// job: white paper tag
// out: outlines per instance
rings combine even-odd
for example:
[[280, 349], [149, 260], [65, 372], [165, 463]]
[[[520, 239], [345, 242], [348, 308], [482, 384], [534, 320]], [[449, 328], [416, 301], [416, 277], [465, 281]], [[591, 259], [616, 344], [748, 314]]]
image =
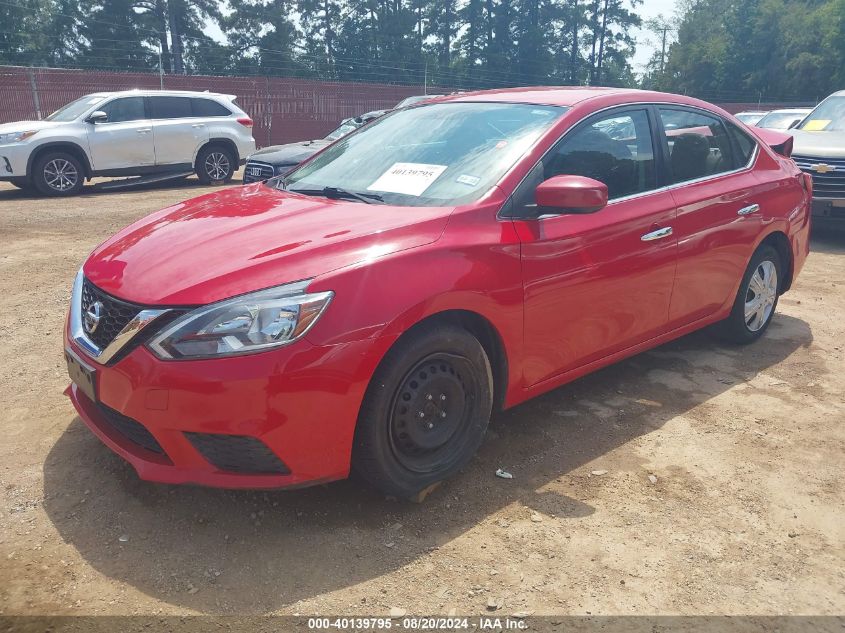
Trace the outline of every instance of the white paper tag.
[[447, 168], [447, 166], [415, 163], [395, 163], [366, 189], [368, 190], [390, 192], [416, 196], [420, 196]]

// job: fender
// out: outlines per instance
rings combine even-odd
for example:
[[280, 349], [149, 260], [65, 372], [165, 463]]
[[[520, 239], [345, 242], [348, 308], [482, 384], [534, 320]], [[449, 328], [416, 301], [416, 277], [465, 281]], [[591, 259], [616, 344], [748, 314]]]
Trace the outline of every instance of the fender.
[[28, 176], [31, 175], [32, 165], [36, 157], [45, 150], [60, 151], [69, 151], [81, 159], [86, 177], [90, 178], [92, 173], [92, 168], [88, 154], [84, 148], [76, 142], [66, 141], [47, 141], [38, 145], [31, 151], [27, 160], [27, 164], [26, 171]]

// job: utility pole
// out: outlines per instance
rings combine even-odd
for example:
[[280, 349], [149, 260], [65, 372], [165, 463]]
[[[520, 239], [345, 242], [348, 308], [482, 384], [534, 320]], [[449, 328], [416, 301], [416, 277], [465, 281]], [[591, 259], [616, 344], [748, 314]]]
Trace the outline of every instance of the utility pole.
[[424, 72], [424, 95], [427, 95], [427, 60], [425, 61]]
[[160, 85], [160, 89], [164, 90], [163, 89], [163, 80], [164, 74], [162, 62], [162, 47], [161, 42], [159, 39], [158, 60], [159, 69]]
[[666, 47], [667, 32], [669, 27], [664, 25], [662, 29], [662, 40], [661, 59], [660, 72], [661, 76], [664, 74]]

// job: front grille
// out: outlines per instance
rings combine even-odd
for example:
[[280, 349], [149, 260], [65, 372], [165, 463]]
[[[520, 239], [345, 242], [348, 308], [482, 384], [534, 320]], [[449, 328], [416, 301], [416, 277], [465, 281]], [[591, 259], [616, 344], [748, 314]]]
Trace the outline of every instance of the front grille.
[[93, 332], [85, 331], [87, 337], [101, 349], [105, 349], [123, 329], [144, 307], [139, 306], [114, 298], [98, 289], [86, 279], [83, 282], [81, 302], [81, 312], [84, 324], [86, 311], [96, 302], [102, 304], [100, 311], [100, 319]]
[[[271, 164], [258, 161], [253, 161], [251, 160], [246, 162], [244, 169], [243, 183], [260, 182], [266, 180], [274, 176], [274, 168]], [[253, 171], [261, 172], [253, 174]]]
[[111, 408], [99, 402], [98, 407], [103, 417], [110, 427], [135, 444], [149, 451], [159, 454], [164, 455], [164, 451], [155, 438], [142, 424], [131, 418], [126, 416]]
[[[813, 183], [813, 189], [814, 197], [825, 198], [845, 198], [845, 158], [829, 158], [798, 155], [793, 154], [792, 158], [801, 170], [811, 175]], [[819, 164], [827, 165], [834, 168], [826, 173], [820, 173], [810, 167]]]
[[290, 474], [289, 469], [263, 442], [254, 437], [233, 435], [196, 433], [189, 432], [184, 434], [206, 460], [221, 470], [232, 472], [250, 474]]

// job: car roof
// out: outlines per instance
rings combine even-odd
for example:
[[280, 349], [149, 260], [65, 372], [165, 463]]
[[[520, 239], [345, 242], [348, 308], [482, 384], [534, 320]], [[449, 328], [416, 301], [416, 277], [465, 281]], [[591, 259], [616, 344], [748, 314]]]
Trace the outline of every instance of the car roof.
[[734, 116], [739, 115], [752, 115], [763, 114], [767, 114], [772, 111], [767, 110], [765, 111], [759, 110], [757, 111], [741, 111], [739, 112]]
[[236, 98], [236, 95], [204, 91], [163, 90], [157, 89], [131, 89], [131, 90], [100, 92], [92, 93], [85, 96], [92, 97], [133, 96], [180, 96], [203, 97], [220, 97], [232, 100]]
[[779, 109], [773, 110], [766, 114], [798, 114], [807, 113], [811, 112], [813, 108], [786, 108], [784, 109]]

